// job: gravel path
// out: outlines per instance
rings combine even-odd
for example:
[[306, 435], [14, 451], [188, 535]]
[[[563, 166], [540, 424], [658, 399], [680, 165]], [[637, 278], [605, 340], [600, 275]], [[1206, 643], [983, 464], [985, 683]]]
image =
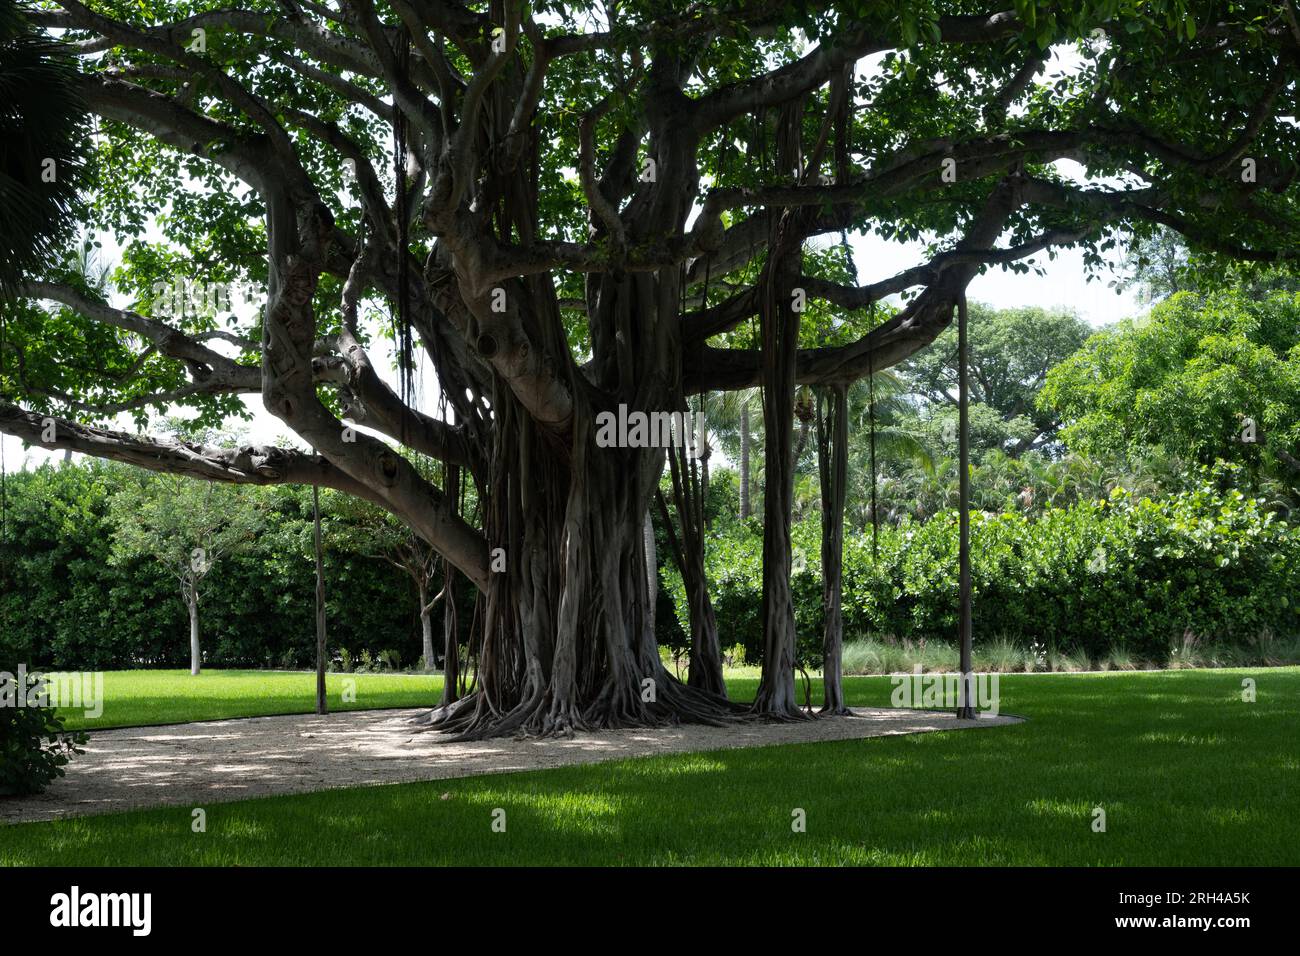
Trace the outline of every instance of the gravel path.
[[659, 754], [861, 738], [1004, 725], [1020, 720], [1006, 715], [960, 723], [951, 714], [898, 709], [857, 708], [858, 719], [837, 718], [787, 724], [745, 723], [720, 728], [694, 725], [648, 730], [609, 731], [548, 740], [505, 739], [453, 744], [437, 733], [414, 733], [411, 721], [428, 709], [344, 712], [326, 716], [300, 715], [237, 719], [166, 726], [107, 730], [92, 733], [84, 751], [45, 793], [32, 797], [0, 799], [0, 819], [7, 823], [45, 820], [167, 805], [198, 806], [241, 799], [348, 787], [449, 778], [590, 763]]

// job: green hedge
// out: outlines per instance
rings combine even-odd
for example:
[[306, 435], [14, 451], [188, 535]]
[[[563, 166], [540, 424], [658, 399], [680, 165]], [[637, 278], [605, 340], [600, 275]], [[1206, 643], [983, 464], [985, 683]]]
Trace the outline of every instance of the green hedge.
[[[1300, 531], [1283, 524], [1254, 499], [1211, 485], [1156, 501], [1117, 496], [1030, 518], [1017, 513], [972, 515], [976, 642], [1000, 640], [1099, 657], [1117, 649], [1141, 660], [1163, 662], [1188, 631], [1202, 641], [1248, 645], [1266, 633], [1288, 638], [1300, 633], [1300, 614], [1291, 596], [1300, 592]], [[47, 468], [8, 477], [7, 541], [0, 551], [0, 657], [47, 669], [185, 665], [188, 652], [185, 612], [174, 583], [152, 560], [110, 565], [107, 502], [119, 477], [115, 466], [98, 463], [82, 467]], [[928, 521], [881, 528], [879, 559], [872, 561], [870, 533], [848, 536], [845, 556], [845, 638], [951, 641], [957, 629], [957, 515], [946, 511]], [[285, 536], [271, 528], [259, 550], [227, 561], [203, 598], [202, 617], [206, 662], [215, 666], [306, 666], [314, 656], [312, 562], [285, 550]], [[408, 666], [420, 655], [418, 623], [410, 583], [384, 563], [326, 550], [331, 646], [374, 656], [394, 649]], [[723, 644], [743, 646], [748, 660], [757, 662], [761, 645], [761, 536], [755, 523], [720, 520], [708, 547], [708, 570]], [[821, 602], [818, 519], [815, 514], [794, 528], [801, 561], [793, 580], [802, 659], [819, 665]], [[662, 598], [657, 621], [662, 644], [684, 645], [684, 595], [661, 541], [661, 573], [673, 604]], [[301, 489], [255, 489], [269, 498], [275, 522], [302, 522], [308, 513]], [[472, 611], [467, 590], [461, 619], [466, 627]]]
[[[92, 461], [84, 465], [48, 466], [7, 476], [7, 521], [0, 549], [0, 658], [46, 669], [91, 669], [188, 666], [188, 621], [176, 581], [153, 559], [144, 558], [119, 566], [108, 563], [111, 539], [109, 500], [122, 478], [122, 466]], [[300, 667], [315, 662], [314, 565], [308, 556], [291, 551], [289, 531], [310, 521], [310, 490], [277, 487], [246, 489], [264, 498], [270, 513], [266, 530], [253, 552], [224, 559], [205, 584], [200, 613], [205, 664], [220, 667]], [[330, 647], [378, 657], [385, 651], [397, 651], [404, 666], [413, 666], [420, 654], [419, 624], [412, 585], [402, 574], [379, 560], [331, 550], [327, 539], [325, 553]]]
[[[1119, 491], [1108, 501], [1085, 503], [1032, 518], [1016, 513], [972, 514], [973, 617], [976, 642], [1005, 640], [1050, 651], [1080, 651], [1095, 659], [1115, 650], [1145, 661], [1164, 662], [1189, 632], [1198, 640], [1249, 645], [1265, 635], [1294, 636], [1300, 629], [1300, 615], [1292, 595], [1300, 593], [1300, 531], [1278, 520], [1257, 499], [1208, 486], [1159, 500], [1134, 499]], [[925, 522], [880, 528], [879, 557], [873, 561], [870, 532], [847, 536], [845, 548], [844, 595], [845, 639], [952, 640], [956, 639], [958, 514], [950, 510]], [[761, 651], [761, 536], [751, 527], [731, 522], [709, 540], [707, 563], [723, 645], [742, 644], [749, 662], [758, 662]], [[819, 665], [822, 628], [819, 523], [815, 515], [795, 526], [796, 565], [802, 565], [793, 580], [801, 655], [808, 664]], [[678, 579], [669, 574], [680, 619], [686, 614]]]

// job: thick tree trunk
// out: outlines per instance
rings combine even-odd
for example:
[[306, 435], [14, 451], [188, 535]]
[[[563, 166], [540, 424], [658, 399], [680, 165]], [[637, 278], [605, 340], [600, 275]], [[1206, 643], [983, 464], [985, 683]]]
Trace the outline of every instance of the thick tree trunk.
[[798, 644], [791, 584], [792, 552], [790, 531], [793, 502], [793, 415], [800, 314], [793, 308], [793, 292], [800, 270], [800, 248], [784, 241], [781, 234], [788, 218], [783, 214], [772, 241], [773, 258], [765, 272], [761, 318], [763, 362], [764, 459], [765, 463], [762, 614], [764, 630], [762, 672], [753, 712], [786, 720], [804, 716], [796, 701], [793, 671]]
[[842, 682], [843, 629], [842, 624], [842, 563], [845, 489], [847, 478], [847, 389], [843, 386], [833, 386], [829, 391], [829, 406], [824, 417], [821, 413], [821, 397], [818, 398], [817, 431], [819, 473], [821, 489], [821, 558], [823, 577], [823, 610], [824, 614], [823, 667], [824, 702], [820, 713], [842, 715], [851, 713], [845, 703]]
[[747, 519], [751, 513], [750, 466], [751, 443], [750, 436], [750, 418], [747, 398], [741, 405], [740, 416], [741, 441], [740, 450], [740, 519]]
[[[570, 355], [549, 275], [508, 282], [507, 299], [530, 303], [527, 333], [537, 338], [517, 348], [521, 335], [480, 301], [473, 309], [477, 347], [494, 372], [490, 400], [492, 445], [477, 489], [484, 535], [494, 564], [485, 586], [482, 634], [478, 646], [475, 692], [435, 713], [434, 723], [468, 739], [509, 734], [566, 734], [577, 730], [693, 722], [722, 723], [743, 712], [718, 695], [677, 681], [662, 664], [651, 622], [651, 588], [643, 535], [645, 515], [664, 469], [663, 443], [645, 435], [597, 441], [597, 418], [606, 415], [665, 413], [681, 409], [683, 268], [675, 265], [652, 272], [614, 270], [590, 275], [585, 288], [593, 358], [580, 369], [570, 361], [550, 367], [549, 378], [529, 364], [538, 356]], [[628, 216], [626, 234], [610, 237], [613, 244], [657, 243], [665, 223], [685, 224], [698, 186], [691, 162], [695, 131], [662, 112], [647, 119], [658, 131], [650, 146], [658, 169], [688, 173], [637, 193], [638, 213]], [[522, 183], [518, 202], [504, 204], [503, 241], [528, 241], [535, 226]], [[626, 178], [635, 178], [635, 148], [629, 148]], [[597, 234], [610, 227], [609, 219], [592, 224]]]
[[662, 449], [596, 447], [592, 422], [577, 420], [575, 445], [567, 456], [508, 401], [495, 408], [500, 434], [515, 444], [516, 454], [494, 456], [500, 466], [482, 495], [490, 547], [503, 549], [505, 570], [492, 575], [486, 592], [484, 629], [475, 692], [434, 712], [434, 724], [469, 739], [518, 733], [548, 735], [622, 726], [655, 726], [683, 721], [720, 723], [737, 715], [723, 697], [678, 682], [661, 663], [650, 617], [650, 571], [644, 537], [646, 506], [662, 465]]
[[189, 615], [190, 633], [191, 675], [196, 676], [200, 674], [201, 664], [200, 635], [197, 594], [193, 594], [187, 601]]

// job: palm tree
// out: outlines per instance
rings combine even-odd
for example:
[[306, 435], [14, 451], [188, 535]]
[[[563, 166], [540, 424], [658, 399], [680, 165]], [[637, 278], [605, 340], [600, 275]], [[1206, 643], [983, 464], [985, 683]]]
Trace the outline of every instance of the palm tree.
[[53, 42], [32, 28], [13, 0], [0, 0], [0, 299], [12, 295], [25, 276], [50, 265], [73, 224], [72, 208], [76, 199], [86, 150], [85, 115], [74, 87], [74, 69]]
[[755, 443], [762, 441], [761, 412], [756, 416], [760, 399], [760, 391], [757, 387], [724, 393], [711, 400], [708, 406], [708, 428], [718, 439], [724, 453], [737, 464], [739, 471], [739, 512], [742, 519], [751, 516], [755, 481], [752, 466]]
[[[882, 506], [882, 493], [887, 475], [918, 468], [922, 470], [934, 468], [934, 456], [914, 426], [915, 410], [908, 397], [906, 384], [891, 371], [882, 371], [851, 385], [848, 397], [850, 416], [849, 466], [850, 484], [847, 495], [860, 525], [878, 527], [882, 514], [901, 517], [897, 507]], [[899, 482], [894, 481], [890, 488], [906, 492]]]

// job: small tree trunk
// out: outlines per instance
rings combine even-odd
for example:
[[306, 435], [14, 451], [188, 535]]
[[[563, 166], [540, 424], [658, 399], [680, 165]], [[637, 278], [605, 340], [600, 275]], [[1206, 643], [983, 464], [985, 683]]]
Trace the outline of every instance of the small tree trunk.
[[436, 671], [436, 660], [433, 639], [432, 610], [429, 606], [428, 588], [425, 580], [419, 580], [417, 585], [422, 638], [422, 655], [424, 662], [424, 672], [429, 673]]
[[[711, 448], [709, 444], [707, 426], [705, 422], [706, 394], [702, 394], [699, 399], [699, 407], [698, 412], [700, 428], [698, 453], [700, 465], [700, 512], [702, 520], [702, 528], [707, 530], [710, 526], [710, 521], [707, 514], [707, 507], [710, 477], [710, 468]], [[647, 510], [647, 520], [649, 515]]]
[[200, 632], [198, 612], [198, 599], [196, 593], [192, 593], [187, 602], [189, 614], [190, 630], [191, 675], [196, 676], [200, 674], [201, 665]]
[[740, 448], [740, 519], [748, 518], [751, 513], [750, 474], [750, 420], [748, 402], [747, 398], [741, 405], [740, 416], [741, 443]]
[[969, 516], [970, 502], [968, 356], [968, 319], [966, 298], [963, 290], [958, 301], [959, 319], [958, 326], [959, 398], [959, 632], [961, 687], [956, 717], [972, 720], [975, 716], [972, 693], [972, 596], [970, 554], [970, 531]]
[[703, 491], [698, 469], [683, 448], [669, 448], [668, 458], [675, 506], [681, 531], [680, 540], [674, 530], [672, 519], [661, 496], [659, 502], [668, 536], [682, 576], [687, 598], [691, 635], [687, 685], [724, 698], [727, 692], [722, 670], [722, 658], [716, 620], [709, 596], [704, 558], [704, 537], [705, 533]]
[[[443, 669], [444, 685], [441, 706], [447, 707], [459, 701], [459, 631], [455, 595], [455, 571], [451, 562], [447, 560], [443, 564], [444, 569], [443, 582], [443, 621], [444, 665]], [[445, 489], [451, 500], [457, 502], [458, 508], [462, 506], [462, 472], [458, 466], [447, 465]]]

